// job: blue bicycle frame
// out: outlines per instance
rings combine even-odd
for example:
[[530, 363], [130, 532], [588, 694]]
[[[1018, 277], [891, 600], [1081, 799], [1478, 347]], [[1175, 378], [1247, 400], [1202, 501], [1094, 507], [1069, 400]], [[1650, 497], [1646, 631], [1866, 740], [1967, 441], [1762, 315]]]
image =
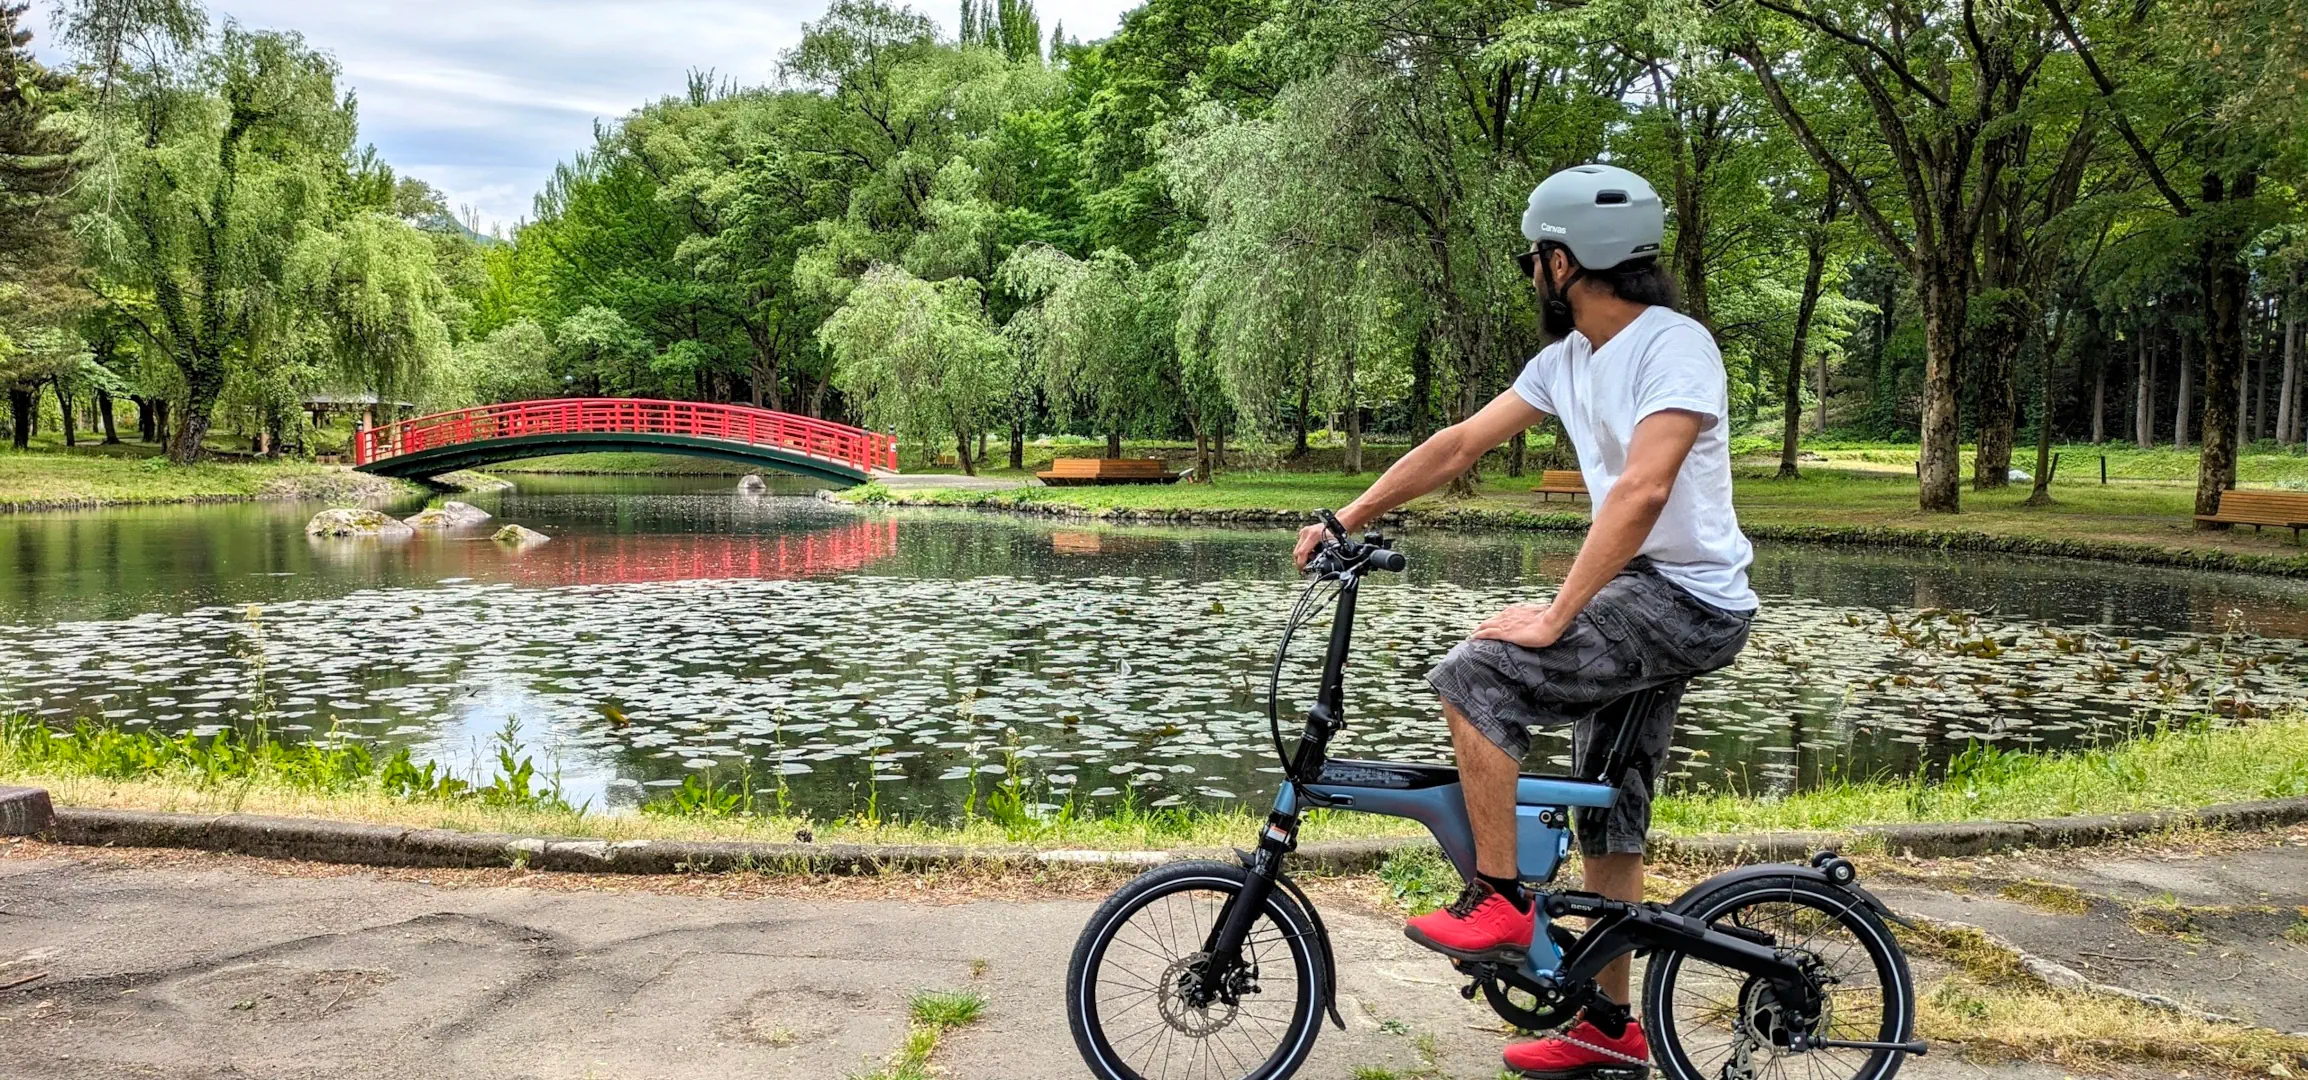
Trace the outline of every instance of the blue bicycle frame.
[[[1440, 766], [1339, 759], [1324, 762], [1311, 782], [1285, 784], [1275, 798], [1274, 813], [1296, 819], [1303, 803], [1411, 819], [1425, 825], [1464, 880], [1476, 876], [1473, 838], [1456, 769]], [[1601, 809], [1611, 806], [1617, 790], [1609, 784], [1572, 778], [1524, 775], [1517, 784], [1517, 857], [1519, 879], [1536, 886], [1551, 883], [1570, 851], [1569, 810], [1574, 807]], [[1562, 954], [1549, 931], [1548, 914], [1540, 907], [1523, 971], [1529, 977], [1552, 976], [1562, 964]]]

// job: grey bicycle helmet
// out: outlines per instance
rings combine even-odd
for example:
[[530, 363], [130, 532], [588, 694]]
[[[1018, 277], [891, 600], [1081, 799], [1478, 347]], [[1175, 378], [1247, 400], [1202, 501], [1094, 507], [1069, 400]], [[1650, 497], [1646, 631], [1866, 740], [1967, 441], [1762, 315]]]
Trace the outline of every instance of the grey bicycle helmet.
[[1588, 164], [1564, 169], [1547, 178], [1531, 192], [1522, 222], [1522, 234], [1534, 244], [1557, 243], [1567, 248], [1582, 267], [1605, 271], [1631, 259], [1657, 256], [1663, 243], [1664, 217], [1662, 202], [1649, 183], [1632, 171], [1612, 165]]

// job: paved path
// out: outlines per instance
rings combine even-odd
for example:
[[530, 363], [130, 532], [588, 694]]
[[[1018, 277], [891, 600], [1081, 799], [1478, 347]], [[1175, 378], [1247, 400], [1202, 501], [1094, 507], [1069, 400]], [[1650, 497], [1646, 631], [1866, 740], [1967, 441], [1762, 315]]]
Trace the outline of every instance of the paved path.
[[[989, 896], [1001, 883], [979, 884], [968, 898], [907, 881], [800, 883], [742, 876], [628, 879], [465, 871], [358, 870], [180, 852], [98, 851], [24, 843], [0, 848], [0, 985], [42, 971], [47, 977], [0, 994], [0, 1077], [144, 1078], [531, 1077], [749, 1077], [839, 1080], [884, 1059], [902, 1035], [905, 998], [916, 989], [977, 988], [989, 1001], [983, 1021], [948, 1037], [935, 1061], [957, 1080], [1039, 1080], [1082, 1076], [1059, 1003], [1066, 959], [1092, 899]], [[1458, 998], [1443, 966], [1400, 936], [1396, 923], [1341, 885], [1320, 900], [1338, 936], [1347, 1031], [1325, 1030], [1305, 1077], [1344, 1080], [1359, 1066], [1416, 1068], [1415, 1034], [1436, 1036], [1441, 1077], [1492, 1080], [1502, 1037], [1489, 1013]], [[1914, 1063], [1903, 1077], [2055, 1080], [2069, 1073], [2035, 1066], [1979, 1067], [1938, 1055]]]
[[1883, 885], [1876, 890], [1898, 911], [1981, 926], [2021, 949], [2072, 969], [2091, 981], [2178, 1000], [2209, 1012], [2288, 1032], [2308, 1031], [2308, 829], [2286, 835], [2232, 839], [2219, 848], [2162, 851], [2146, 848], [2080, 860], [2070, 853], [2037, 852], [1922, 867], [1906, 885]]

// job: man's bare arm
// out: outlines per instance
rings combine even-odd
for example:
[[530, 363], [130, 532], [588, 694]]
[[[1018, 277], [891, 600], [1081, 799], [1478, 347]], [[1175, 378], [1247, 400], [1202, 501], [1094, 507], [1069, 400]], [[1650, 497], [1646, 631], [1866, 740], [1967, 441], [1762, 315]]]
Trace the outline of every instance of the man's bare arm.
[[1597, 510], [1586, 538], [1554, 601], [1548, 605], [1515, 605], [1478, 627], [1474, 637], [1499, 639], [1539, 649], [1556, 641], [1578, 613], [1640, 550], [1667, 503], [1683, 462], [1694, 446], [1703, 419], [1698, 414], [1677, 410], [1652, 413], [1637, 425], [1630, 444], [1626, 469]]
[[[1473, 416], [1435, 433], [1397, 461], [1360, 496], [1335, 513], [1342, 525], [1351, 530], [1361, 529], [1390, 510], [1437, 489], [1475, 464], [1485, 453], [1510, 439], [1515, 433], [1538, 423], [1546, 416], [1510, 389], [1500, 394]], [[1319, 525], [1302, 530], [1295, 557], [1302, 568], [1322, 538]]]

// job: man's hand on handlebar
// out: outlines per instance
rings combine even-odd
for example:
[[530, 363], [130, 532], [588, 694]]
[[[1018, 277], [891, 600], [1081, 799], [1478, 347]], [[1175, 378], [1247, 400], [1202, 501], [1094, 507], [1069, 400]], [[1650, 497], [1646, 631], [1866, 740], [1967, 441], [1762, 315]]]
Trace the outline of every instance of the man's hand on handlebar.
[[1299, 532], [1293, 556], [1295, 566], [1301, 571], [1305, 571], [1322, 544], [1334, 538], [1326, 523], [1318, 521], [1302, 528]]

